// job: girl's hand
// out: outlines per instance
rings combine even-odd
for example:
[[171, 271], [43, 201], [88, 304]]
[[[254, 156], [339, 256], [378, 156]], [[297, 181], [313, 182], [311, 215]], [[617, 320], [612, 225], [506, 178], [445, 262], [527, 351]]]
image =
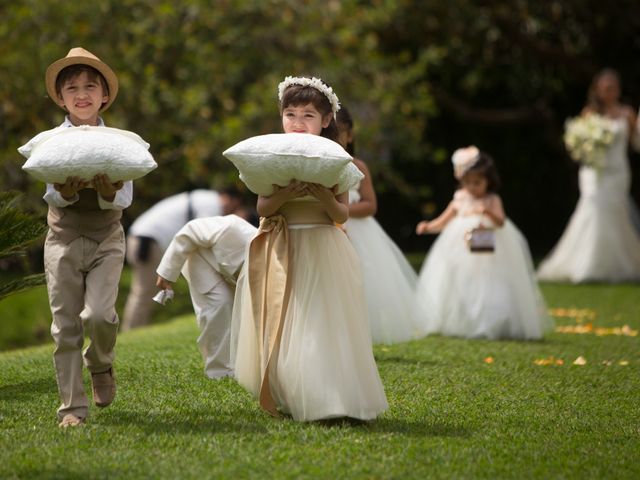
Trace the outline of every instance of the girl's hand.
[[422, 221], [417, 224], [416, 229], [416, 234], [418, 235], [422, 235], [428, 233], [429, 233], [430, 228], [429, 223], [428, 221]]
[[58, 183], [54, 183], [54, 189], [58, 191], [65, 200], [69, 201], [76, 195], [79, 190], [89, 187], [89, 182], [82, 179], [76, 176], [71, 176], [66, 178], [65, 183], [62, 184]]
[[304, 196], [307, 194], [306, 183], [294, 179], [293, 178], [287, 186], [283, 187], [273, 184], [274, 190], [274, 194], [277, 194], [281, 197], [286, 201]]
[[111, 182], [108, 175], [104, 174], [98, 174], [93, 177], [92, 181], [92, 185], [105, 201], [113, 201], [115, 197], [115, 193], [123, 187], [123, 181]]
[[321, 203], [325, 204], [334, 200], [336, 195], [337, 185], [335, 185], [330, 189], [323, 186], [319, 184], [313, 183], [306, 183], [306, 190], [308, 194], [318, 199]]
[[259, 195], [256, 207], [257, 213], [262, 217], [268, 217], [276, 214], [281, 206], [285, 203], [291, 200], [307, 195], [306, 184], [297, 180], [293, 179], [284, 187], [273, 184], [274, 191], [270, 196]]
[[158, 275], [156, 283], [156, 285], [159, 289], [164, 290], [173, 290], [172, 283], [166, 279]]

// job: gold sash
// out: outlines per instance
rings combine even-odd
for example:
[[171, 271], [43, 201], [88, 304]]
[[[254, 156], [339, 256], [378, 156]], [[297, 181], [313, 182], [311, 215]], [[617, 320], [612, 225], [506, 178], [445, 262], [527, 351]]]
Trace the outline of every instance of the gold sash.
[[259, 402], [262, 408], [273, 416], [279, 416], [270, 388], [269, 373], [282, 333], [282, 328], [290, 293], [289, 265], [290, 247], [287, 221], [283, 215], [275, 215], [261, 219], [259, 231], [250, 244], [248, 259], [249, 284], [252, 298], [252, 309], [259, 340], [259, 350], [261, 365], [261, 382], [259, 394]]
[[333, 222], [326, 212], [321, 203], [317, 201], [291, 201], [283, 204], [279, 209], [279, 213], [285, 217], [287, 225], [311, 224], [312, 225], [332, 225]]
[[297, 201], [284, 203], [276, 215], [261, 219], [259, 231], [250, 244], [248, 258], [249, 286], [252, 298], [252, 310], [259, 341], [259, 353], [261, 365], [261, 381], [259, 393], [259, 401], [262, 408], [273, 416], [280, 416], [271, 392], [269, 378], [270, 371], [275, 364], [290, 295], [291, 283], [289, 268], [289, 260], [291, 253], [291, 247], [289, 239], [289, 225], [311, 224], [334, 225], [319, 201], [313, 201]]

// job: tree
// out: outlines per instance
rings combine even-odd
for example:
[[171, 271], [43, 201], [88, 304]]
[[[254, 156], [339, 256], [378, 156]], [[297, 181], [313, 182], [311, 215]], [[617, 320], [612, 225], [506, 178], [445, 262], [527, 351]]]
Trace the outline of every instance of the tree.
[[434, 211], [445, 207], [454, 186], [448, 159], [455, 148], [473, 142], [494, 155], [505, 183], [502, 192], [508, 212], [536, 247], [543, 251], [556, 240], [576, 200], [575, 168], [560, 142], [564, 119], [579, 112], [591, 77], [599, 67], [612, 66], [620, 70], [628, 102], [640, 102], [640, 44], [634, 40], [640, 27], [640, 3], [635, 0], [498, 1], [443, 0], [317, 0], [305, 2], [290, 0], [192, 0], [181, 2], [162, 0], [106, 0], [95, 3], [20, 0], [3, 5], [0, 43], [0, 186], [27, 192], [26, 204], [42, 209], [41, 188], [21, 171], [16, 148], [36, 133], [61, 123], [61, 110], [45, 98], [44, 73], [48, 64], [80, 44], [108, 62], [118, 74], [121, 86], [119, 97], [104, 117], [110, 126], [134, 130], [149, 142], [160, 168], [135, 183], [135, 204], [125, 212], [124, 224], [161, 198], [184, 188], [191, 181], [205, 179], [213, 188], [238, 181], [236, 170], [220, 153], [246, 136], [280, 131], [276, 100], [276, 85], [287, 74], [312, 74], [327, 80], [355, 116], [359, 154], [369, 163], [380, 198], [379, 220], [404, 247], [424, 248], [411, 231], [427, 205]]

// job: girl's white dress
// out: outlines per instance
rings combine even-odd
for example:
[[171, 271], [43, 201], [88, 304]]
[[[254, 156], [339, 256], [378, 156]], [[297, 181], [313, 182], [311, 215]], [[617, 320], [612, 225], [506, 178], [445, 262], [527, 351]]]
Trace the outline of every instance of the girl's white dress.
[[[350, 417], [365, 420], [373, 419], [388, 407], [373, 355], [359, 260], [345, 233], [331, 222], [317, 223], [304, 213], [300, 220], [300, 211], [318, 209], [320, 203], [310, 196], [284, 204], [280, 211], [288, 220], [290, 250], [289, 273], [291, 277], [291, 292], [286, 307], [279, 346], [274, 353], [275, 361], [269, 370], [270, 391], [278, 409], [299, 421], [308, 421], [338, 417]], [[232, 354], [237, 381], [259, 398], [262, 380], [261, 368], [260, 335], [252, 308], [252, 293], [249, 287], [249, 262], [246, 262], [238, 280], [233, 313]], [[296, 203], [296, 220], [287, 213], [290, 209], [283, 207]]]
[[480, 224], [491, 227], [493, 222], [485, 216], [471, 213], [479, 201], [463, 190], [457, 190], [453, 200], [457, 213], [440, 234], [429, 252], [420, 272], [417, 289], [417, 302], [428, 323], [428, 332], [460, 337], [498, 339], [540, 339], [544, 332], [552, 327], [552, 322], [546, 311], [546, 307], [534, 275], [533, 265], [526, 239], [508, 218], [502, 227], [495, 229], [495, 251], [490, 253], [472, 253], [467, 246], [465, 234]]
[[[374, 343], [395, 343], [420, 338], [426, 334], [425, 326], [414, 302], [417, 275], [401, 251], [372, 216], [361, 218], [350, 218], [344, 225], [348, 236], [360, 259], [364, 280], [364, 286], [369, 316], [369, 322]], [[357, 188], [350, 191], [350, 202], [355, 203], [361, 199]]]
[[580, 199], [561, 238], [550, 254], [540, 265], [538, 271], [538, 278], [542, 280], [557, 281], [569, 281], [575, 283], [593, 281], [608, 281], [612, 282], [640, 280], [640, 236], [632, 221], [631, 201], [629, 193], [631, 179], [627, 156], [629, 133], [628, 122], [624, 119], [615, 119], [614, 123], [616, 132], [613, 142], [607, 150], [603, 168], [599, 172], [590, 167], [582, 166], [579, 172]]

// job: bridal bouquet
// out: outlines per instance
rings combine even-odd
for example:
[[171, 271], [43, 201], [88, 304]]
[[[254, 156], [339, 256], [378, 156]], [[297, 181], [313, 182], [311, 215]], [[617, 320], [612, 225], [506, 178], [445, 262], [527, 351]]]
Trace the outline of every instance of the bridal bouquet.
[[568, 119], [565, 125], [564, 142], [567, 149], [572, 159], [586, 166], [597, 169], [602, 169], [605, 156], [605, 152], [614, 139], [615, 134], [614, 127], [614, 123], [610, 120], [600, 115], [594, 114], [586, 115]]

